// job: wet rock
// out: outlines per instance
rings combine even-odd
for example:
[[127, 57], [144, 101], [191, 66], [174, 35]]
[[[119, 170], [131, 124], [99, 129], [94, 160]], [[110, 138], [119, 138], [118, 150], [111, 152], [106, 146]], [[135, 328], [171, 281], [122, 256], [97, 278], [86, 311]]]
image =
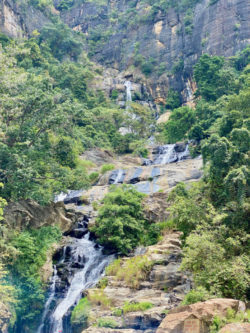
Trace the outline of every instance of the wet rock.
[[174, 148], [177, 153], [184, 152], [186, 148], [186, 143], [184, 142], [180, 142], [176, 143]]
[[134, 184], [140, 182], [140, 177], [142, 173], [143, 169], [141, 168], [136, 168], [133, 175], [130, 179], [129, 183], [132, 184]]
[[86, 234], [88, 233], [88, 229], [86, 228], [76, 228], [78, 229], [74, 229], [68, 233], [69, 236], [80, 239], [81, 238]]
[[209, 327], [213, 320], [214, 316], [225, 317], [227, 313], [228, 309], [232, 309], [236, 311], [236, 313], [240, 311], [245, 311], [245, 304], [240, 301], [232, 299], [212, 299], [205, 302], [199, 302], [191, 305], [185, 306], [181, 306], [170, 311], [157, 330], [156, 333], [183, 333], [187, 330], [187, 326], [193, 325], [193, 331], [197, 333], [209, 333]]
[[120, 169], [118, 170], [114, 170], [111, 174], [109, 178], [109, 181], [108, 181], [110, 185], [113, 184], [119, 184], [123, 183], [126, 173], [125, 170]]
[[75, 191], [70, 191], [64, 200], [65, 205], [66, 204], [70, 204], [72, 203], [78, 205], [82, 204], [84, 202], [84, 198], [85, 190], [79, 190]]
[[142, 164], [142, 166], [148, 166], [153, 164], [153, 161], [149, 159], [143, 159]]

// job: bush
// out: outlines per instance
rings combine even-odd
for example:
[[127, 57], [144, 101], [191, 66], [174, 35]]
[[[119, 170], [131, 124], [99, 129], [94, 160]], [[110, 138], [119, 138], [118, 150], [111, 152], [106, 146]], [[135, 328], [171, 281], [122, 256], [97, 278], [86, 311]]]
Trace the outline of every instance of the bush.
[[86, 327], [91, 306], [89, 300], [85, 297], [80, 300], [78, 304], [73, 310], [71, 316], [71, 322], [74, 326], [74, 324], [79, 325], [79, 324], [85, 327]]
[[149, 302], [145, 302], [135, 303], [125, 302], [124, 306], [122, 308], [124, 314], [128, 313], [128, 312], [145, 311], [152, 308], [153, 306], [153, 304]]
[[103, 201], [103, 205], [99, 210], [98, 216], [95, 224], [91, 229], [97, 237], [100, 244], [106, 246], [109, 250], [118, 251], [123, 254], [127, 254], [139, 244], [143, 234], [145, 221], [143, 216], [142, 205], [142, 200], [144, 195], [138, 192], [131, 186], [124, 186], [120, 187], [111, 187], [110, 192], [105, 197]]
[[88, 296], [87, 296], [90, 303], [96, 305], [100, 306], [105, 309], [109, 309], [111, 307], [111, 303], [112, 303], [110, 299], [106, 296], [103, 289], [94, 289], [96, 290], [91, 290], [88, 294]]
[[107, 172], [115, 169], [115, 166], [112, 164], [104, 164], [101, 168], [101, 174], [105, 174]]
[[136, 256], [138, 257], [131, 258], [123, 262], [119, 259], [116, 260], [106, 268], [106, 273], [115, 277], [116, 280], [125, 281], [126, 285], [134, 289], [139, 288], [141, 282], [147, 279], [151, 271], [153, 264], [146, 256]]
[[187, 305], [196, 303], [201, 301], [205, 301], [212, 297], [211, 296], [208, 292], [204, 287], [197, 287], [197, 288], [192, 290], [186, 295], [185, 296], [183, 302], [182, 300], [182, 305]]
[[118, 323], [112, 319], [110, 318], [100, 318], [99, 320], [98, 318], [97, 326], [99, 327], [112, 328], [116, 328], [118, 325]]

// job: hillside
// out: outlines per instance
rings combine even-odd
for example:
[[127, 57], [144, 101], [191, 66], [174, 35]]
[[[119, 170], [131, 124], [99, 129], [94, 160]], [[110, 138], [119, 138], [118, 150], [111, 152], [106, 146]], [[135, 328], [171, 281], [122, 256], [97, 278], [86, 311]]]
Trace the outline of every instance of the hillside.
[[54, 0], [0, 0], [0, 332], [5, 333], [117, 333], [186, 333], [188, 320], [195, 319], [201, 333], [224, 333], [228, 330], [248, 332], [250, 319], [246, 306], [250, 296], [249, 218], [250, 84], [250, 6], [247, 0]]

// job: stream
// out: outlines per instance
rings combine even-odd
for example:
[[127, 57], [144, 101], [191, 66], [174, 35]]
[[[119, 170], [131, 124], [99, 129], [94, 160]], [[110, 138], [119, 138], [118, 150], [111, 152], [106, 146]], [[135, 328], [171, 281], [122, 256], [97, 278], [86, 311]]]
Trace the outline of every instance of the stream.
[[[71, 312], [78, 303], [86, 289], [94, 287], [102, 276], [107, 265], [114, 259], [114, 255], [104, 255], [102, 247], [97, 244], [91, 238], [88, 229], [89, 217], [85, 216], [70, 233], [68, 244], [63, 248], [57, 258], [57, 263], [54, 267], [50, 285], [40, 324], [36, 333], [73, 333], [70, 321]], [[159, 146], [154, 148], [151, 160], [143, 160], [142, 164], [148, 168], [152, 169], [151, 173], [153, 188], [153, 192], [157, 192], [160, 188], [155, 182], [160, 175], [160, 166], [171, 163], [181, 161], [189, 157], [188, 144], [168, 144], [170, 145]], [[136, 187], [138, 191], [145, 193], [149, 193], [150, 189], [150, 182], [140, 182], [141, 168], [137, 167], [130, 180], [130, 184]], [[68, 191], [68, 193], [57, 196], [56, 201], [64, 201], [64, 203], [73, 203], [81, 207], [79, 199], [83, 191]], [[109, 185], [114, 184], [118, 185], [123, 183], [127, 172], [123, 169], [119, 169], [111, 172], [108, 181]]]

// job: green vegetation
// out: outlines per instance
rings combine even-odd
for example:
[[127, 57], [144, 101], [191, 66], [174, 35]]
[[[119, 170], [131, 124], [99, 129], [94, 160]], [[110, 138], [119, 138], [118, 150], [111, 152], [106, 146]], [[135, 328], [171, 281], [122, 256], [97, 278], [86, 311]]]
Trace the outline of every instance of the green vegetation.
[[31, 322], [39, 316], [43, 307], [44, 295], [43, 286], [40, 275], [40, 270], [47, 260], [47, 254], [53, 243], [58, 242], [61, 238], [61, 233], [57, 227], [49, 227], [31, 230], [27, 230], [19, 233], [14, 231], [10, 232], [2, 228], [3, 237], [0, 244], [1, 259], [7, 270], [3, 269], [2, 262], [0, 266], [1, 270], [0, 296], [0, 300], [6, 304], [11, 304], [11, 308], [16, 316], [15, 327], [22, 327], [27, 324], [32, 325]]
[[217, 333], [221, 329], [227, 324], [234, 323], [246, 322], [250, 322], [250, 310], [247, 310], [246, 313], [242, 312], [240, 312], [236, 313], [233, 309], [228, 309], [226, 316], [227, 317], [223, 317], [215, 316], [213, 319], [213, 321], [210, 327], [210, 333]]
[[[188, 137], [195, 140], [194, 151], [201, 152], [204, 160], [205, 170], [204, 180], [194, 184], [189, 189], [183, 184], [179, 184], [171, 193], [168, 199], [171, 204], [169, 210], [171, 218], [168, 222], [183, 232], [185, 245], [183, 251], [182, 269], [192, 271], [196, 288], [187, 295], [184, 301], [185, 304], [206, 299], [212, 296], [232, 298], [247, 300], [249, 291], [249, 190], [249, 144], [250, 140], [249, 123], [250, 118], [249, 69], [249, 47], [240, 54], [228, 60], [218, 57], [203, 55], [195, 67], [195, 76], [198, 87], [197, 94], [200, 98], [195, 109], [191, 111], [193, 124], [188, 125], [186, 133], [180, 133], [179, 140]], [[170, 125], [166, 125], [166, 134], [170, 142], [175, 139], [176, 132], [169, 130], [175, 126], [177, 131], [179, 118], [170, 117]], [[180, 110], [180, 109], [173, 110], [173, 115]]]
[[108, 309], [111, 307], [112, 303], [110, 299], [106, 296], [103, 290], [104, 289], [93, 289], [95, 290], [90, 290], [92, 291], [88, 293], [88, 297], [87, 297], [89, 301], [92, 305], [96, 305], [100, 306], [104, 309]]
[[145, 195], [137, 191], [134, 187], [126, 185], [119, 187], [113, 186], [103, 200], [103, 204], [99, 210], [95, 225], [93, 226], [91, 230], [98, 238], [99, 243], [103, 245], [108, 249], [118, 251], [123, 254], [127, 254], [133, 250], [138, 244], [143, 244], [150, 245], [156, 242], [158, 239], [160, 231], [157, 225], [151, 224], [143, 218], [142, 201]]
[[118, 323], [114, 320], [111, 318], [100, 318], [99, 320], [98, 318], [97, 326], [99, 327], [112, 328], [116, 328], [118, 325]]
[[114, 278], [120, 281], [124, 281], [129, 287], [135, 289], [139, 288], [141, 282], [147, 279], [151, 271], [153, 264], [146, 256], [137, 256], [132, 258], [128, 259], [123, 262], [121, 259], [117, 259], [106, 268], [106, 274], [116, 277]]
[[125, 315], [126, 313], [130, 312], [145, 311], [153, 307], [153, 304], [149, 302], [141, 302], [137, 303], [133, 302], [125, 302], [125, 303], [122, 308], [118, 308], [114, 310], [114, 315], [117, 316]]
[[87, 323], [89, 314], [91, 307], [89, 300], [85, 297], [80, 300], [78, 304], [73, 310], [71, 316], [71, 323], [74, 325], [81, 325], [81, 328], [87, 327]]
[[104, 164], [103, 166], [102, 164], [101, 170], [101, 174], [105, 174], [106, 172], [111, 171], [115, 169], [115, 166], [112, 164]]

